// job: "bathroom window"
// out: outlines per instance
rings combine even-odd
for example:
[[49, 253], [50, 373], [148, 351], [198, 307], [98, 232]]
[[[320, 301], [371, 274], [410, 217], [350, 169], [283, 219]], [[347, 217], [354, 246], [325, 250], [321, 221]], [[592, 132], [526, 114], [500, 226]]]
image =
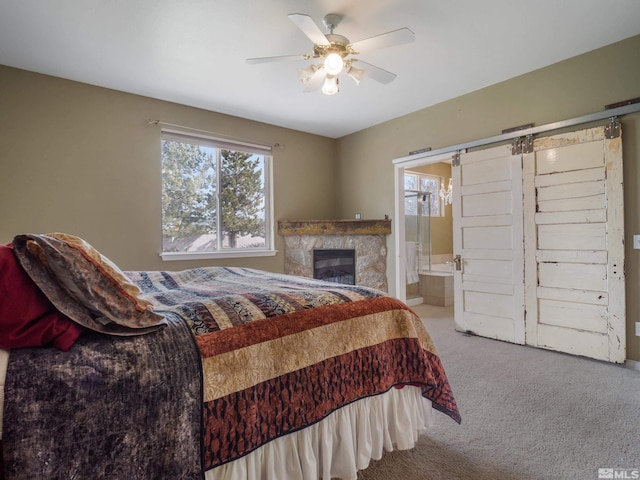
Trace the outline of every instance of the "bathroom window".
[[424, 216], [432, 215], [430, 216], [444, 216], [444, 209], [438, 193], [444, 178], [436, 175], [407, 172], [406, 171], [404, 177], [405, 199], [405, 215], [417, 215], [419, 208], [421, 214]]

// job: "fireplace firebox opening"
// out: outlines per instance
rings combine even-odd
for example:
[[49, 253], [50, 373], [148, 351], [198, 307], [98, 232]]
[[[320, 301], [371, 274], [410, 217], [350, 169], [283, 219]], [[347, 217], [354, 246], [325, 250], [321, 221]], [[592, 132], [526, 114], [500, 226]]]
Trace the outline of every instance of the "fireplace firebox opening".
[[355, 285], [355, 249], [313, 249], [313, 278], [336, 283]]

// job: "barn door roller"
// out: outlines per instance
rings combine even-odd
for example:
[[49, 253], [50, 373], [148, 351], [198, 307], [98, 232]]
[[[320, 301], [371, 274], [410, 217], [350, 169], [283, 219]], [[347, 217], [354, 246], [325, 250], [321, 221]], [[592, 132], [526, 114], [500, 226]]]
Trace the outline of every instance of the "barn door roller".
[[611, 139], [618, 138], [621, 134], [621, 128], [620, 123], [616, 116], [609, 118], [609, 123], [605, 127], [605, 139]]
[[511, 145], [511, 149], [512, 155], [531, 153], [533, 152], [533, 135], [527, 135], [524, 137], [518, 137], [513, 140]]

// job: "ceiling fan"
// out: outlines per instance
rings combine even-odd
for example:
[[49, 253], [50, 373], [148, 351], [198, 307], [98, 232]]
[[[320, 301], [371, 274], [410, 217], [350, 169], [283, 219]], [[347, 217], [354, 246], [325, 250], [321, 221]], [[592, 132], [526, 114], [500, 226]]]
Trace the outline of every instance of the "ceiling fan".
[[411, 30], [405, 27], [352, 43], [346, 37], [332, 33], [343, 18], [340, 14], [327, 14], [323, 19], [323, 23], [331, 32], [325, 35], [309, 15], [294, 13], [287, 16], [314, 44], [312, 54], [252, 58], [246, 59], [247, 63], [253, 64], [291, 60], [316, 60], [320, 61], [298, 71], [305, 92], [310, 92], [322, 87], [322, 92], [328, 95], [332, 95], [339, 92], [339, 74], [343, 71], [358, 84], [366, 73], [374, 80], [384, 84], [390, 83], [396, 78], [395, 74], [354, 57], [363, 52], [408, 43], [414, 41], [415, 35]]

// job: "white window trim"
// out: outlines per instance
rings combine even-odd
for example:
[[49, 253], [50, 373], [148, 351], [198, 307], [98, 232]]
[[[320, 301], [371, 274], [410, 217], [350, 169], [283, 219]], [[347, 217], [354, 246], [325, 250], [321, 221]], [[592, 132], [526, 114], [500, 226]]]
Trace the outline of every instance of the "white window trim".
[[278, 250], [263, 250], [259, 249], [251, 250], [230, 250], [211, 252], [166, 252], [159, 254], [163, 261], [202, 260], [224, 258], [239, 258], [275, 256], [278, 252]]
[[[275, 243], [274, 227], [275, 223], [275, 216], [273, 210], [273, 152], [270, 146], [259, 145], [246, 142], [194, 134], [174, 129], [162, 129], [162, 134], [169, 134], [162, 138], [168, 138], [175, 134], [175, 139], [180, 137], [183, 139], [191, 137], [195, 140], [209, 140], [218, 148], [238, 146], [247, 147], [247, 150], [264, 155], [265, 159], [265, 204], [266, 240], [268, 245], [273, 247]], [[273, 248], [253, 249], [228, 249], [216, 251], [181, 252], [160, 252], [160, 256], [163, 261], [178, 261], [229, 258], [243, 258], [275, 256], [279, 251]]]
[[[414, 175], [418, 177], [418, 188], [420, 188], [420, 177], [430, 177], [434, 179], [438, 179], [438, 186], [443, 185], [445, 177], [439, 175], [414, 171], [410, 170], [406, 170], [403, 175]], [[439, 196], [439, 188], [436, 193], [438, 200], [439, 206], [439, 210], [437, 215], [431, 215], [432, 219], [433, 217], [437, 218], [444, 217], [446, 216], [445, 210], [445, 206], [443, 200]]]

